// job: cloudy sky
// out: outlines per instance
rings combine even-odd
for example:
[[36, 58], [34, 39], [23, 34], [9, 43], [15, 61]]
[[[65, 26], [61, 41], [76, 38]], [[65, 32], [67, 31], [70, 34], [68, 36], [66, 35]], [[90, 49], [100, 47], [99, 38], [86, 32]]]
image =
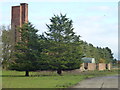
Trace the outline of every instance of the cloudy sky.
[[[24, 1], [28, 3], [29, 7], [29, 21], [36, 26], [37, 29], [39, 29], [39, 33], [41, 33], [48, 30], [45, 24], [49, 24], [50, 23], [49, 19], [55, 14], [56, 15], [61, 13], [63, 14], [67, 14], [67, 17], [73, 20], [74, 32], [75, 30], [76, 34], [81, 35], [81, 39], [88, 42], [88, 43], [92, 43], [95, 46], [103, 47], [107, 47], [111, 48], [115, 58], [118, 58], [118, 4], [117, 0], [111, 0], [105, 1], [107, 2], [100, 0], [102, 1], [96, 0], [91, 0], [91, 2], [87, 0], [65, 0], [67, 1], [59, 0], [61, 1], [57, 0], [56, 1], [52, 0], [51, 1], [47, 0], [42, 1], [38, 0], [33, 0], [35, 1], [27, 2], [30, 0], [26, 1]], [[8, 0], [4, 0], [4, 2], [0, 2], [0, 14], [1, 12], [0, 17], [0, 25], [9, 25], [11, 22], [11, 6], [15, 6], [25, 2], [18, 2], [21, 0], [14, 0], [11, 2], [6, 1]]]

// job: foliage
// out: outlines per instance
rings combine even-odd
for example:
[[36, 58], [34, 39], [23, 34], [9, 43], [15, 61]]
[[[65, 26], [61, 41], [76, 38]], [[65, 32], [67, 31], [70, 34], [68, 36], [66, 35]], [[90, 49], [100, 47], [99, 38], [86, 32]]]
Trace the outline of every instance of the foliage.
[[90, 57], [95, 58], [96, 62], [97, 63], [102, 62], [106, 63], [113, 62], [113, 55], [111, 49], [107, 47], [103, 48], [99, 47], [95, 47], [90, 43], [85, 42], [87, 41], [80, 40], [80, 35], [76, 35], [74, 31], [73, 25], [73, 21], [66, 17], [66, 15], [65, 15], [59, 14], [61, 15], [54, 15], [50, 20], [51, 24], [47, 25], [48, 31], [39, 36], [36, 34], [38, 31], [38, 30], [34, 28], [34, 27], [31, 23], [27, 23], [22, 26], [22, 27], [18, 29], [21, 34], [21, 39], [15, 46], [15, 38], [14, 34], [15, 34], [14, 30], [8, 29], [10, 28], [6, 29], [5, 27], [2, 28], [3, 32], [2, 37], [3, 47], [3, 57], [2, 55], [3, 60], [2, 65], [3, 63], [3, 67], [7, 69], [9, 66], [9, 69], [22, 71], [26, 71], [45, 70], [57, 70], [57, 73], [61, 75], [63, 69], [64, 70], [70, 70], [79, 68], [81, 63], [82, 63], [81, 60], [82, 57]]
[[12, 32], [14, 31], [9, 28], [10, 27], [1, 26], [2, 34], [2, 65], [4, 69], [8, 69], [10, 61], [11, 62], [12, 61], [14, 48], [14, 40], [13, 42], [14, 38], [13, 40], [14, 36]]
[[0, 64], [1, 66], [2, 58], [2, 33], [1, 35], [2, 31], [0, 28]]
[[61, 13], [59, 17], [59, 15], [55, 15], [50, 19], [51, 23], [50, 25], [47, 25], [48, 29], [48, 32], [45, 32], [46, 37], [49, 42], [50, 47], [47, 47], [49, 48], [43, 51], [47, 52], [43, 54], [45, 54], [47, 58], [44, 59], [47, 60], [48, 60], [49, 65], [49, 69], [56, 70], [57, 70], [58, 75], [59, 74], [61, 74], [61, 70], [69, 70], [79, 68], [80, 66], [82, 54], [79, 50], [78, 47], [79, 43], [78, 45], [80, 39], [78, 38], [81, 36], [74, 35], [76, 34], [72, 31], [74, 30], [72, 23], [72, 20], [68, 20], [70, 19], [65, 16], [67, 15], [63, 15]]
[[102, 62], [107, 63], [109, 63], [113, 61], [113, 54], [110, 48], [107, 47], [103, 48], [99, 47], [95, 47], [91, 44], [81, 40], [80, 42], [82, 43], [80, 45], [81, 49], [82, 53], [83, 51], [84, 57], [88, 57], [95, 58], [96, 62], [97, 63], [101, 62], [101, 58], [102, 59], [105, 59], [103, 60], [102, 61]]
[[30, 23], [24, 23], [26, 24], [22, 24], [24, 25], [18, 29], [21, 34], [21, 39], [20, 41], [16, 43], [15, 48], [15, 53], [14, 51], [15, 57], [14, 62], [11, 64], [10, 69], [15, 70], [22, 71], [26, 71], [26, 76], [29, 76], [29, 73], [27, 72], [32, 71], [39, 69], [37, 67], [37, 63], [39, 55], [38, 49], [37, 49], [39, 46], [38, 39], [38, 35], [36, 34], [38, 30], [34, 28], [34, 26]]
[[45, 32], [46, 36], [46, 37], [50, 42], [51, 45], [47, 51], [48, 54], [47, 55], [49, 61], [50, 67], [50, 69], [55, 70], [57, 70], [57, 73], [60, 74], [61, 74], [61, 70], [68, 70], [75, 69], [80, 67], [80, 63], [81, 63], [80, 59], [82, 56], [83, 55], [79, 52], [77, 43], [79, 42], [79, 37], [81, 36], [74, 35], [76, 34], [72, 31], [74, 30], [72, 23], [72, 20], [68, 20], [70, 19], [65, 17], [67, 16], [65, 15], [60, 14], [60, 17], [59, 15], [55, 15], [50, 19], [51, 23], [50, 25], [47, 25], [48, 29], [49, 29], [48, 32]]
[[105, 60], [101, 58], [99, 61], [99, 63], [105, 63]]
[[118, 64], [116, 59], [113, 59], [112, 64], [113, 66], [117, 66]]
[[52, 24], [48, 25], [47, 26], [49, 30], [50, 31], [44, 33], [48, 36], [46, 37], [49, 38], [51, 40], [58, 42], [66, 42], [66, 43], [79, 41], [79, 37], [81, 37], [74, 34], [76, 33], [72, 31], [74, 30], [73, 25], [72, 23], [74, 22], [72, 20], [68, 20], [70, 19], [65, 16], [67, 15], [63, 15], [61, 13], [59, 17], [59, 15], [53, 15], [55, 16], [50, 19], [51, 23]]

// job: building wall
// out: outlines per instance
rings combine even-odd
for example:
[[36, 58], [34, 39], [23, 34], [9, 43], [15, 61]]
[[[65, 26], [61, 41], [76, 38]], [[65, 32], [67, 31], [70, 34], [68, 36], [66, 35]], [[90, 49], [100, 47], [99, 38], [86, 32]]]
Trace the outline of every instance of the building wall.
[[106, 64], [104, 63], [99, 63], [98, 66], [98, 70], [106, 70]]
[[84, 71], [85, 70], [84, 65], [84, 64], [83, 62], [80, 66], [80, 71]]
[[107, 64], [103, 63], [95, 64], [97, 63], [83, 63], [79, 66], [81, 66], [80, 69], [80, 71], [89, 70], [107, 70], [105, 69], [111, 70], [111, 63]]
[[84, 63], [84, 67], [86, 71], [88, 68], [88, 63]]
[[96, 70], [96, 64], [94, 63], [88, 63], [88, 70]]
[[111, 63], [108, 63], [107, 65], [107, 69], [110, 70], [111, 70]]
[[88, 70], [96, 70], [96, 63], [82, 63], [80, 69], [81, 71]]

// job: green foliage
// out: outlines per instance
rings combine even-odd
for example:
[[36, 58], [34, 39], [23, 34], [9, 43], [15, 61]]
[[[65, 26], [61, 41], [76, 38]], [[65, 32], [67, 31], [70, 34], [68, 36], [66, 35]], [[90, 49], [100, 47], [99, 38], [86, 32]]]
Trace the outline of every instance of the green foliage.
[[113, 66], [117, 66], [118, 64], [116, 59], [113, 59], [112, 64]]
[[60, 17], [59, 15], [55, 15], [50, 19], [51, 23], [50, 25], [47, 25], [48, 29], [48, 32], [45, 32], [47, 40], [49, 41], [49, 45], [48, 49], [43, 50], [47, 53], [42, 53], [48, 57], [43, 59], [48, 60], [49, 65], [49, 69], [56, 70], [58, 70], [58, 74], [59, 74], [59, 70], [61, 74], [61, 71], [60, 70], [69, 70], [79, 68], [80, 66], [82, 54], [79, 50], [78, 47], [79, 43], [78, 45], [80, 39], [78, 38], [81, 36], [74, 35], [76, 34], [72, 31], [74, 30], [72, 23], [72, 20], [68, 20], [70, 19], [65, 17], [67, 16], [65, 15], [60, 14]]
[[[109, 47], [104, 48], [98, 47], [94, 47], [93, 45], [81, 40], [80, 42], [82, 43], [80, 45], [81, 49], [82, 53], [83, 51], [84, 57], [88, 57], [95, 58], [96, 62], [97, 63], [101, 62], [101, 59], [103, 59], [102, 62], [107, 63], [109, 63], [113, 61], [113, 55], [111, 49], [107, 48]], [[103, 60], [104, 60], [104, 61], [103, 62]]]
[[0, 64], [2, 61], [2, 33], [1, 35], [2, 31], [0, 28]]
[[4, 67], [7, 68], [14, 70], [25, 71], [45, 70], [57, 70], [58, 75], [59, 74], [63, 73], [60, 71], [65, 70], [71, 70], [79, 68], [81, 63], [81, 59], [84, 55], [84, 57], [88, 57], [95, 58], [96, 62], [97, 63], [101, 62], [101, 59], [103, 59], [102, 62], [108, 63], [113, 61], [113, 55], [111, 49], [107, 47], [103, 48], [99, 47], [95, 47], [91, 44], [84, 41], [80, 40], [80, 35], [76, 35], [74, 31], [73, 25], [73, 21], [66, 17], [66, 15], [59, 14], [61, 15], [55, 15], [50, 19], [51, 23], [52, 24], [47, 25], [48, 31], [39, 36], [36, 34], [38, 31], [38, 30], [34, 28], [34, 27], [31, 23], [27, 23], [22, 26], [22, 27], [18, 29], [21, 34], [21, 39], [15, 46], [15, 35], [14, 30], [7, 29], [6, 30], [4, 26], [3, 29], [2, 39], [3, 45], [3, 54], [2, 59], [3, 57], [3, 62], [2, 62]]
[[62, 14], [58, 15], [53, 15], [55, 16], [50, 19], [51, 23], [52, 24], [48, 25], [47, 26], [49, 30], [50, 31], [46, 32], [47, 38], [49, 38], [51, 40], [58, 42], [66, 42], [67, 43], [72, 42], [79, 41], [79, 37], [81, 37], [74, 34], [76, 33], [72, 31], [74, 30], [73, 25], [72, 23], [74, 22], [72, 20], [68, 20], [70, 19], [65, 16], [67, 15], [63, 15]]
[[34, 28], [34, 26], [30, 23], [25, 23], [22, 27], [18, 29], [21, 34], [21, 39], [20, 41], [16, 43], [15, 48], [15, 53], [14, 51], [15, 57], [14, 61], [15, 62], [11, 63], [10, 69], [14, 70], [25, 71], [33, 71], [39, 69], [37, 66], [37, 64], [39, 56], [38, 48], [39, 46], [38, 39], [38, 35], [36, 34], [38, 30]]
[[105, 63], [105, 60], [101, 58], [99, 61], [99, 63]]
[[1, 53], [2, 57], [2, 65], [4, 69], [8, 69], [10, 61], [11, 62], [12, 61], [14, 48], [14, 40], [13, 42], [14, 38], [13, 40], [14, 36], [12, 32], [14, 31], [12, 30], [8, 27], [8, 28], [4, 26], [1, 26], [2, 36], [1, 35], [2, 39], [2, 55]]

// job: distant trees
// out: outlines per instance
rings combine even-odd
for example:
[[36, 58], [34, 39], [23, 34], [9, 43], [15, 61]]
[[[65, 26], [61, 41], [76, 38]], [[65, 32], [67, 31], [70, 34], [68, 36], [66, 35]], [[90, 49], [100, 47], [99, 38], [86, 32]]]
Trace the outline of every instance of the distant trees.
[[0, 26], [2, 27], [0, 28], [2, 32], [2, 37], [1, 35], [2, 41], [2, 65], [4, 69], [8, 69], [9, 65], [9, 64], [12, 60], [13, 54], [14, 44], [14, 40], [13, 42], [14, 38], [13, 31], [8, 27], [4, 26]]
[[113, 59], [112, 62], [113, 67], [114, 66], [118, 66], [119, 67], [118, 65], [120, 64], [118, 63], [117, 59]]
[[80, 48], [81, 46], [81, 51], [82, 51], [85, 57], [90, 57], [95, 58], [96, 62], [97, 63], [101, 63], [102, 62], [107, 63], [112, 62], [113, 58], [114, 58], [112, 53], [111, 49], [107, 47], [103, 48], [99, 47], [94, 47], [93, 45], [81, 40], [80, 43], [81, 41]]
[[2, 30], [0, 28], [0, 66], [1, 68], [2, 58]]

